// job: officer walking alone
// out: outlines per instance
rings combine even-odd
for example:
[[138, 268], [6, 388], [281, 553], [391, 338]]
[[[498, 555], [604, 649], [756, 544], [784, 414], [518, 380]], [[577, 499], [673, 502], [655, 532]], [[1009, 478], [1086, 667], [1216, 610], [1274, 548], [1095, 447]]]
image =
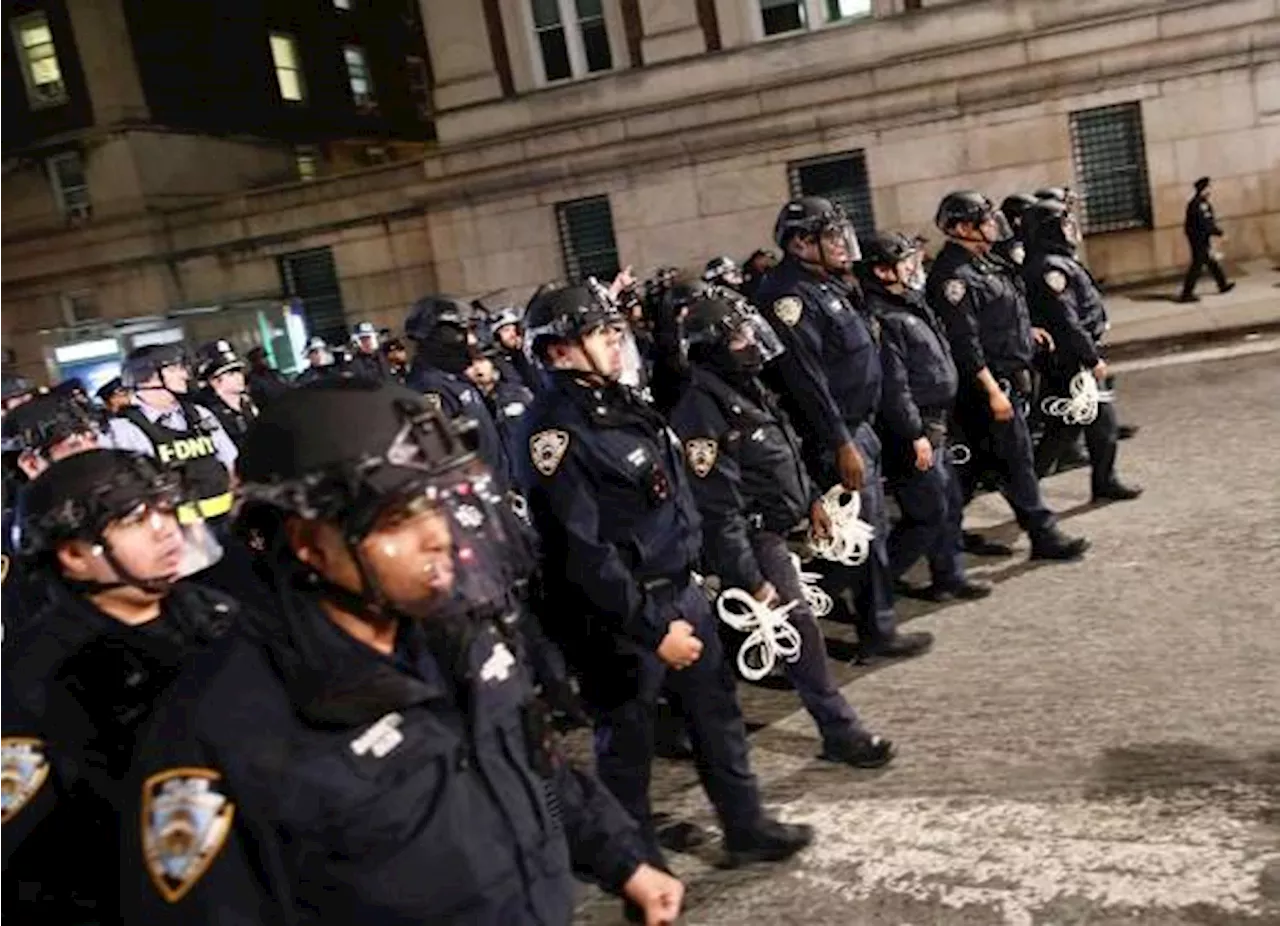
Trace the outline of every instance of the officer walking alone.
[[730, 865], [787, 858], [811, 842], [811, 828], [778, 823], [764, 816], [756, 780], [750, 769], [744, 722], [706, 598], [690, 574], [701, 550], [700, 520], [685, 474], [679, 444], [660, 415], [622, 383], [627, 326], [620, 313], [587, 287], [575, 286], [543, 293], [528, 309], [525, 329], [536, 358], [549, 369], [548, 383], [528, 414], [528, 454], [520, 461], [530, 512], [543, 541], [543, 568], [547, 597], [556, 607], [544, 613], [544, 624], [581, 678], [583, 698], [594, 714], [598, 775], [641, 826], [650, 862], [663, 868], [649, 801], [650, 768], [654, 752], [654, 705], [663, 686], [687, 720], [700, 779], [719, 817]]
[[1212, 238], [1224, 237], [1224, 233], [1217, 223], [1210, 197], [1211, 180], [1208, 176], [1197, 179], [1194, 185], [1195, 194], [1186, 205], [1184, 230], [1191, 252], [1191, 263], [1186, 273], [1179, 298], [1179, 302], [1188, 303], [1200, 301], [1194, 292], [1197, 283], [1205, 268], [1209, 268], [1220, 293], [1227, 293], [1235, 287], [1235, 282], [1228, 282], [1214, 249]]

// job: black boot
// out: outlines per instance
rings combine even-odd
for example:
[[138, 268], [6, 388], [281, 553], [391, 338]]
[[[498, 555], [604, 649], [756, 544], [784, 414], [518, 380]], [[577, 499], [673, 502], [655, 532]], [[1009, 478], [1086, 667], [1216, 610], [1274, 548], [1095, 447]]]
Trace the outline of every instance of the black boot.
[[923, 653], [932, 647], [934, 636], [927, 632], [914, 632], [912, 633], [895, 633], [889, 637], [872, 641], [859, 645], [858, 661], [864, 661], [874, 658], [909, 658]]
[[730, 869], [757, 862], [777, 862], [789, 858], [805, 848], [813, 841], [814, 829], [806, 824], [785, 824], [765, 817], [751, 832], [725, 840], [726, 859], [725, 864]]
[[1117, 440], [1128, 440], [1134, 437], [1138, 432], [1141, 426], [1130, 424], [1119, 424], [1117, 431]]
[[850, 765], [858, 768], [871, 769], [883, 767], [893, 760], [894, 755], [893, 742], [881, 737], [865, 735], [829, 740], [825, 741], [819, 757], [825, 761]]
[[989, 540], [979, 533], [965, 531], [962, 535], [962, 544], [964, 552], [982, 556], [1010, 556], [1014, 553], [1010, 546]]
[[1143, 494], [1143, 488], [1135, 486], [1127, 486], [1117, 480], [1113, 479], [1110, 483], [1094, 491], [1092, 497], [1094, 502], [1103, 501], [1124, 501], [1136, 499]]
[[1032, 538], [1031, 560], [1046, 560], [1069, 561], [1079, 559], [1089, 547], [1089, 541], [1084, 538], [1074, 538], [1064, 534], [1057, 527], [1051, 527]]
[[988, 583], [965, 578], [955, 585], [932, 585], [923, 592], [925, 599], [936, 602], [945, 602], [953, 600], [964, 600], [968, 601], [984, 599], [992, 593], [993, 587]]

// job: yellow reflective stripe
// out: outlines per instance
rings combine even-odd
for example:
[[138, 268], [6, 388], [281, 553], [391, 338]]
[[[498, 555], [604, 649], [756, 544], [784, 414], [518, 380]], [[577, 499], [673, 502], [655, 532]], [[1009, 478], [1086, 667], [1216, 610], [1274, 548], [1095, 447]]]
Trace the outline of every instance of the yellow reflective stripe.
[[190, 524], [227, 514], [232, 509], [233, 499], [232, 493], [228, 492], [220, 495], [179, 506], [177, 513], [179, 522], [183, 524]]

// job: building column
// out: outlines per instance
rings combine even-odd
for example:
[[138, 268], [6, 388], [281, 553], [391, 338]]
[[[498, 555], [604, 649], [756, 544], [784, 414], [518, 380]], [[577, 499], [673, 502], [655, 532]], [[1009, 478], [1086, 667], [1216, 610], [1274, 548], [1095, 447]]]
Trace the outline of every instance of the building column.
[[87, 0], [66, 5], [92, 106], [95, 125], [102, 126], [131, 122], [147, 122], [150, 116], [133, 52], [131, 39], [121, 0]]
[[434, 82], [433, 95], [436, 112], [440, 112], [503, 98], [502, 85], [494, 59], [484, 5], [480, 0], [419, 0], [431, 61]]
[[696, 3], [691, 0], [640, 0], [639, 4], [643, 29], [642, 46], [643, 61], [647, 65], [701, 54], [706, 51], [706, 39], [698, 17]]

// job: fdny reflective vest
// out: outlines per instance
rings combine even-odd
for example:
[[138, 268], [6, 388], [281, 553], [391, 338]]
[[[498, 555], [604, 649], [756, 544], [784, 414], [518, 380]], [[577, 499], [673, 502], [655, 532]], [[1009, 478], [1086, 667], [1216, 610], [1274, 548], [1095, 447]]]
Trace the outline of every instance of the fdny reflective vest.
[[194, 404], [180, 400], [179, 405], [188, 425], [188, 430], [176, 430], [152, 421], [137, 407], [127, 407], [120, 415], [140, 428], [154, 446], [156, 458], [162, 465], [180, 472], [187, 495], [194, 500], [178, 509], [179, 520], [183, 523], [218, 517], [229, 513], [232, 503], [229, 472], [217, 456], [211, 432]]

